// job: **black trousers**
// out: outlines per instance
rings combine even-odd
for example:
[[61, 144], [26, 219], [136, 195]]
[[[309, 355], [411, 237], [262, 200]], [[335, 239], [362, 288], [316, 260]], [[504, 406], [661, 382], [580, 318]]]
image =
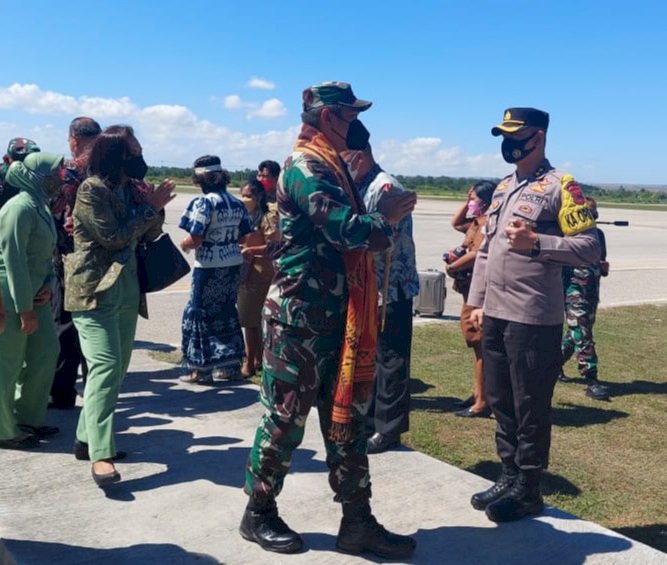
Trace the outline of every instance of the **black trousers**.
[[530, 325], [484, 316], [482, 346], [487, 399], [496, 419], [496, 446], [499, 457], [505, 464], [514, 464], [524, 471], [546, 469], [548, 465], [551, 434], [551, 404], [553, 392], [562, 361], [561, 348], [562, 325], [548, 326]]
[[378, 338], [375, 377], [375, 393], [368, 412], [368, 427], [372, 431], [397, 439], [401, 433], [408, 431], [409, 427], [410, 393], [410, 358], [412, 338], [412, 299], [406, 299], [399, 292], [399, 301], [388, 303], [386, 320], [384, 333], [378, 330]]
[[55, 374], [51, 389], [51, 397], [53, 404], [62, 408], [75, 406], [77, 393], [76, 386], [79, 365], [82, 365], [85, 383], [86, 368], [79, 342], [79, 336], [74, 324], [70, 324], [59, 336], [60, 346], [60, 351]]

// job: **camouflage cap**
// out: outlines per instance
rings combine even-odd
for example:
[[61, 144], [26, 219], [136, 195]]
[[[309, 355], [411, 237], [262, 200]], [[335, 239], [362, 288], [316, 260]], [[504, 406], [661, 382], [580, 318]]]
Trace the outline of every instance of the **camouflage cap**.
[[333, 105], [338, 105], [353, 108], [359, 111], [366, 111], [373, 103], [369, 101], [360, 100], [356, 98], [349, 83], [334, 81], [329, 81], [310, 86], [303, 91], [303, 110], [306, 111], [310, 109]]
[[12, 160], [19, 161], [23, 161], [28, 154], [42, 151], [40, 147], [32, 140], [25, 138], [14, 138], [9, 141], [7, 150], [7, 154]]

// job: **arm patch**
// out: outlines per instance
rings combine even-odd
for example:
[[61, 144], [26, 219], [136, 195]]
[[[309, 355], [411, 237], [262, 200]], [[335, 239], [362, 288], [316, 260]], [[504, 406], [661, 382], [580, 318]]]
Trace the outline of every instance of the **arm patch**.
[[593, 228], [597, 225], [590, 209], [586, 204], [584, 195], [580, 187], [576, 182], [571, 175], [564, 175], [561, 180], [561, 206], [558, 216], [558, 223], [564, 235], [571, 236]]

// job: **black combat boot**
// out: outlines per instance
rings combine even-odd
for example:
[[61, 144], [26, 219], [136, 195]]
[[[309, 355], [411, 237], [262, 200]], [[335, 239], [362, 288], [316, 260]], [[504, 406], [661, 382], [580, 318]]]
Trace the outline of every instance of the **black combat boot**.
[[400, 559], [412, 554], [416, 546], [416, 542], [413, 538], [388, 532], [383, 526], [379, 524], [372, 514], [368, 502], [362, 503], [343, 503], [343, 518], [341, 522], [336, 543], [337, 549], [343, 552], [353, 554], [360, 554], [364, 552], [369, 552], [385, 559]]
[[259, 544], [263, 549], [280, 553], [295, 553], [303, 549], [303, 541], [300, 535], [289, 528], [279, 516], [275, 500], [271, 499], [258, 500], [251, 497], [244, 514], [239, 529], [241, 536], [245, 539]]
[[471, 504], [474, 509], [479, 510], [485, 510], [487, 506], [501, 498], [513, 485], [517, 478], [519, 471], [515, 465], [503, 463], [501, 475], [494, 485], [488, 489], [474, 494], [471, 498]]
[[602, 401], [610, 399], [610, 391], [609, 387], [599, 382], [597, 377], [597, 373], [595, 371], [594, 373], [588, 374], [584, 377], [587, 385], [586, 392], [586, 396], [596, 400], [600, 400]]
[[514, 484], [503, 497], [487, 506], [486, 510], [486, 514], [489, 519], [495, 522], [502, 522], [515, 521], [527, 516], [539, 514], [544, 509], [544, 503], [540, 491], [540, 481], [541, 471], [539, 470], [521, 471]]

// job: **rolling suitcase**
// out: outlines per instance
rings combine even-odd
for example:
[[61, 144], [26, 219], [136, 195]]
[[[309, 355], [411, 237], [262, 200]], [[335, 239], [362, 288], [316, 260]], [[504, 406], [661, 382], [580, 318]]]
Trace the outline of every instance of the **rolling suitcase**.
[[443, 313], [446, 295], [445, 276], [443, 272], [432, 269], [418, 271], [420, 287], [419, 295], [414, 299], [413, 310], [415, 315], [424, 315], [440, 317]]

